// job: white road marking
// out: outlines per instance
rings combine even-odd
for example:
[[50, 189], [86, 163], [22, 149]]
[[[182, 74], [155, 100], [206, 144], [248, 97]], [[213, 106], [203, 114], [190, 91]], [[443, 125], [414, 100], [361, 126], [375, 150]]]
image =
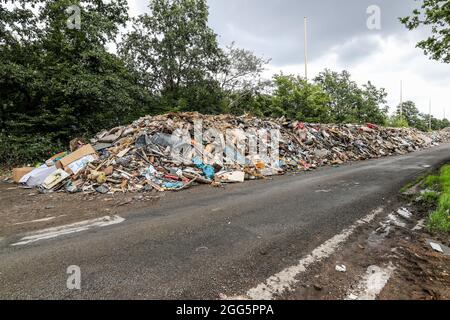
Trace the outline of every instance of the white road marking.
[[378, 208], [370, 214], [355, 223], [330, 239], [315, 249], [310, 254], [299, 261], [296, 265], [289, 267], [274, 275], [268, 278], [266, 281], [251, 289], [247, 292], [247, 296], [251, 299], [258, 300], [269, 300], [273, 299], [274, 295], [283, 293], [292, 290], [292, 286], [299, 282], [295, 278], [300, 274], [306, 271], [308, 267], [329, 257], [353, 234], [358, 227], [364, 225], [373, 221], [377, 216], [383, 212], [383, 208]]
[[19, 225], [35, 223], [44, 222], [50, 221], [55, 219], [58, 217], [50, 217], [46, 218], [34, 220], [22, 222], [11, 224], [14, 225]]
[[18, 242], [11, 245], [14, 246], [24, 245], [42, 240], [50, 239], [58, 237], [64, 235], [75, 233], [88, 230], [94, 228], [98, 228], [118, 224], [126, 220], [118, 216], [105, 216], [105, 217], [83, 221], [67, 225], [45, 229], [35, 232], [33, 232], [26, 236], [22, 238]]
[[346, 300], [375, 300], [381, 292], [387, 283], [394, 272], [395, 268], [390, 262], [385, 268], [381, 268], [377, 266], [371, 266], [367, 269], [366, 273], [355, 289], [350, 291], [347, 295]]

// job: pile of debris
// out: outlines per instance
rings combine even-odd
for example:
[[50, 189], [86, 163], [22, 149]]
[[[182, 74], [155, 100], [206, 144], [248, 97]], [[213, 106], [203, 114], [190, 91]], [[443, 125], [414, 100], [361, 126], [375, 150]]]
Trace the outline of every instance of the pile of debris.
[[223, 183], [242, 182], [249, 179], [261, 179], [290, 172], [309, 170], [326, 165], [338, 165], [348, 162], [406, 153], [433, 146], [448, 139], [450, 134], [442, 133], [425, 134], [413, 129], [397, 129], [380, 127], [370, 124], [364, 125], [332, 125], [308, 124], [282, 119], [261, 119], [249, 116], [236, 116], [228, 115], [208, 116], [195, 113], [172, 113], [164, 115], [144, 117], [127, 126], [120, 127], [98, 133], [89, 143], [80, 139], [73, 140], [70, 146], [71, 152], [64, 152], [53, 156], [38, 168], [18, 168], [14, 170], [14, 181], [28, 187], [37, 187], [43, 192], [65, 191], [70, 192], [96, 192], [101, 193], [182, 190], [197, 184], [210, 184], [216, 186]]

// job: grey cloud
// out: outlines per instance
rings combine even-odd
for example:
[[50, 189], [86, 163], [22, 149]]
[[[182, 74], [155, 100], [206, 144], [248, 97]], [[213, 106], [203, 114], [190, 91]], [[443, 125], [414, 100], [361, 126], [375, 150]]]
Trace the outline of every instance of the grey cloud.
[[[354, 37], [377, 34], [384, 36], [406, 30], [398, 21], [398, 17], [408, 15], [417, 4], [414, 0], [323, 0], [319, 1], [305, 0], [209, 0], [210, 10], [210, 24], [220, 36], [220, 41], [225, 44], [235, 41], [239, 45], [256, 52], [272, 58], [274, 66], [279, 66], [302, 63], [303, 41], [303, 17], [307, 16], [309, 20], [309, 47], [311, 58], [319, 57], [332, 47], [343, 44], [348, 40]], [[367, 30], [366, 22], [368, 17], [366, 10], [371, 5], [378, 5], [381, 10], [381, 17], [382, 29], [378, 31]], [[353, 58], [357, 59], [367, 53], [364, 47], [354, 52]], [[347, 55], [344, 60], [351, 59]]]
[[357, 63], [371, 55], [375, 54], [380, 46], [379, 38], [375, 37], [355, 37], [350, 40], [341, 46], [339, 46], [337, 51], [338, 55], [338, 60], [341, 65], [345, 65]]

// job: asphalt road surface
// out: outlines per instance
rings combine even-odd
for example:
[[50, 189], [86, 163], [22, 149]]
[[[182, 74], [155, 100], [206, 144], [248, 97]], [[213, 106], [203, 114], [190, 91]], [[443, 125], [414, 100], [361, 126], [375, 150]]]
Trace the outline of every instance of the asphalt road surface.
[[[388, 201], [394, 201], [400, 188], [415, 177], [450, 159], [450, 143], [439, 147], [406, 155], [367, 161], [336, 167], [330, 167], [303, 174], [278, 177], [271, 181], [254, 181], [219, 189], [203, 186], [179, 193], [168, 194], [164, 199], [146, 209], [122, 215], [123, 222], [15, 246], [21, 235], [0, 240], [0, 298], [7, 299], [23, 298], [28, 299], [178, 299], [218, 299], [221, 293], [230, 296], [243, 294], [272, 275], [295, 263], [325, 241]], [[81, 290], [68, 290], [68, 266], [79, 266], [81, 275]]]

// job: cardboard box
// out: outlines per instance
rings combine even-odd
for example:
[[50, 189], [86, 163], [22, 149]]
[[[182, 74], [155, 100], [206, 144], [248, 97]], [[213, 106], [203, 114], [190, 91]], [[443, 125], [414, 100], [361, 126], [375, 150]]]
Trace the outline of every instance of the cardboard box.
[[98, 158], [96, 152], [90, 144], [84, 146], [72, 153], [63, 158], [58, 161], [57, 160], [56, 167], [59, 169], [64, 169], [70, 164], [84, 157], [89, 155], [93, 155], [97, 160]]
[[13, 180], [15, 183], [19, 183], [22, 177], [29, 173], [35, 169], [34, 167], [24, 167], [20, 168], [14, 168], [13, 171]]

